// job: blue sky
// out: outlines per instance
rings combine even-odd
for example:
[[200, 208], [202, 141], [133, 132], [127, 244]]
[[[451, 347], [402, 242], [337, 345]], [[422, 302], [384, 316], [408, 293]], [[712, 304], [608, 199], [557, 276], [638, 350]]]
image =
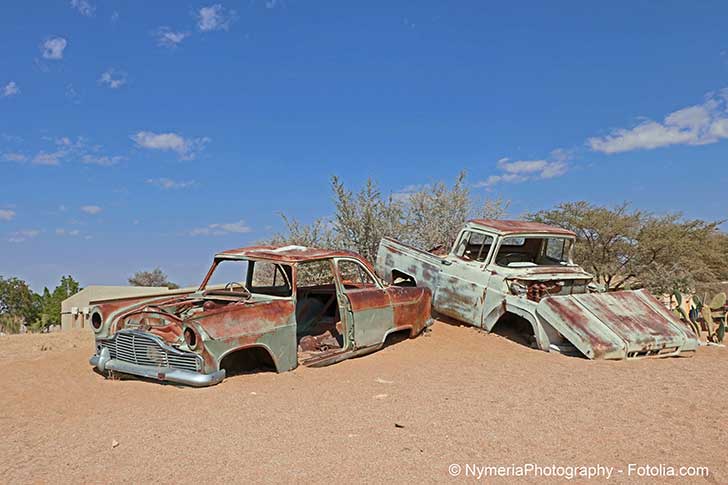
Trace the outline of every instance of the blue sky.
[[36, 290], [55, 285], [62, 274], [72, 273], [82, 284], [124, 284], [133, 271], [161, 266], [179, 284], [199, 283], [214, 251], [250, 244], [281, 228], [280, 211], [307, 222], [333, 212], [328, 180], [334, 173], [355, 189], [371, 174], [386, 193], [453, 178], [464, 169], [475, 196], [510, 198], [513, 215], [549, 207], [560, 201], [587, 199], [602, 205], [625, 201], [654, 212], [680, 211], [693, 218], [720, 219], [728, 217], [728, 43], [726, 2], [485, 2], [481, 1], [359, 2], [260, 0], [209, 2], [127, 2], [108, 0], [61, 0], [50, 2], [3, 2], [0, 6], [0, 275], [24, 277]]

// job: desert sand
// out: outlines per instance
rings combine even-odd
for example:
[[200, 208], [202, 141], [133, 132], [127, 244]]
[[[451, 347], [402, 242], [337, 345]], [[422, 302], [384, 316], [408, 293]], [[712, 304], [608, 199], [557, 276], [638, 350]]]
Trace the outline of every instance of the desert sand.
[[[392, 345], [376, 353], [323, 368], [301, 368], [282, 374], [266, 372], [232, 376], [213, 388], [195, 389], [135, 380], [106, 380], [87, 365], [94, 344], [90, 332], [0, 337], [0, 483], [85, 483], [202, 482], [209, 483], [354, 481], [359, 482], [468, 482], [465, 465], [615, 466], [613, 478], [576, 479], [569, 482], [563, 477], [484, 477], [481, 483], [728, 483], [726, 408], [728, 404], [726, 380], [728, 348], [702, 347], [694, 357], [613, 362], [591, 361], [533, 350], [499, 336], [438, 322], [429, 334]], [[628, 465], [708, 466], [708, 478], [672, 478], [629, 475]], [[462, 467], [458, 477], [449, 474], [452, 463]]]

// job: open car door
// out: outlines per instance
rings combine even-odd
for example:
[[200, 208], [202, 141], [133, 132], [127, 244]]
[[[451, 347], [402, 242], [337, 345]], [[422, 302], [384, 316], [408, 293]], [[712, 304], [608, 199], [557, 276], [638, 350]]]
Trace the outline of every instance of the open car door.
[[377, 279], [360, 263], [353, 259], [341, 259], [336, 260], [338, 279], [348, 315], [347, 316], [353, 335], [355, 349], [371, 347], [382, 343], [388, 331], [393, 328], [393, 309], [389, 294]]

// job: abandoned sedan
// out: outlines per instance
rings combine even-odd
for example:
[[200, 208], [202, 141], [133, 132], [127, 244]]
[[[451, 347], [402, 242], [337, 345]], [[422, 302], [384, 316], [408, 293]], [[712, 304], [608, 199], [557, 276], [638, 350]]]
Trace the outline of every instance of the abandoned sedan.
[[252, 364], [269, 363], [278, 373], [294, 369], [298, 364], [321, 366], [377, 350], [393, 335], [414, 337], [430, 324], [431, 292], [425, 288], [405, 288], [386, 285], [378, 278], [370, 264], [356, 253], [292, 246], [257, 246], [226, 251], [215, 256], [212, 266], [197, 291], [172, 297], [118, 299], [95, 303], [90, 319], [96, 335], [96, 353], [89, 362], [102, 373], [115, 372], [195, 386], [213, 385], [221, 381], [227, 373], [247, 368]]
[[561, 228], [530, 222], [482, 219], [470, 221], [462, 228], [450, 253], [444, 257], [410, 247], [389, 238], [381, 240], [377, 260], [377, 269], [386, 280], [403, 285], [428, 287], [433, 291], [433, 307], [437, 312], [489, 331], [505, 327], [510, 331], [526, 335], [532, 345], [544, 350], [583, 355], [591, 359], [618, 359], [655, 356], [662, 357], [695, 351], [699, 344], [695, 334], [672, 315], [646, 290], [597, 293], [592, 284], [593, 276], [572, 261], [575, 233]]

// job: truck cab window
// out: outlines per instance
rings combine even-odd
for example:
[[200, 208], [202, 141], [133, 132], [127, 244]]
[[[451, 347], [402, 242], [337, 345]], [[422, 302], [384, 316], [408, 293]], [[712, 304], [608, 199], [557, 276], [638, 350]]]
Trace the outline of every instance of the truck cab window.
[[477, 232], [467, 231], [463, 233], [455, 254], [459, 257], [468, 260], [483, 262], [486, 260], [493, 242], [493, 237]]

